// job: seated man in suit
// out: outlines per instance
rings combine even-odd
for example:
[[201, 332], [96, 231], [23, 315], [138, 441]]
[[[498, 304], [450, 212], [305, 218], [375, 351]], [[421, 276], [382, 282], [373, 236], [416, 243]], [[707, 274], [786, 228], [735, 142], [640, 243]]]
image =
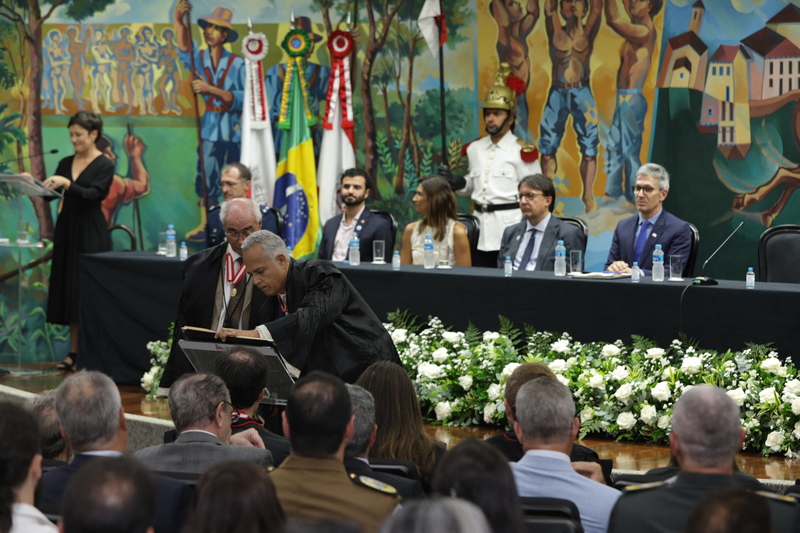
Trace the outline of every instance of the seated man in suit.
[[397, 475], [374, 471], [370, 466], [368, 452], [376, 440], [378, 427], [375, 422], [375, 408], [374, 399], [370, 392], [358, 385], [346, 384], [352, 406], [352, 411], [354, 419], [354, 431], [352, 439], [346, 446], [344, 465], [349, 474], [377, 479], [395, 488], [405, 501], [426, 497], [420, 482]]
[[257, 418], [257, 414], [260, 403], [265, 397], [268, 367], [265, 357], [253, 348], [245, 346], [235, 346], [218, 355], [215, 361], [215, 374], [223, 380], [229, 392], [234, 411], [231, 427], [232, 434], [236, 434], [251, 428], [255, 429], [263, 441], [264, 445], [272, 454], [275, 466], [279, 465], [289, 455], [290, 449], [289, 439], [267, 430]]
[[664, 210], [662, 204], [669, 192], [669, 175], [665, 168], [658, 164], [647, 163], [638, 170], [634, 187], [634, 195], [638, 214], [620, 221], [615, 229], [609, 254], [604, 268], [608, 271], [630, 273], [633, 262], [637, 262], [642, 274], [651, 275], [652, 269], [652, 254], [656, 244], [660, 244], [664, 253], [665, 267], [665, 276], [669, 276], [669, 258], [673, 255], [681, 255], [685, 265], [691, 251], [692, 239], [689, 224]]
[[[62, 433], [76, 455], [70, 464], [46, 472], [42, 480], [42, 492], [38, 507], [56, 513], [63, 500], [68, 483], [81, 468], [99, 457], [121, 457], [126, 450], [128, 438], [128, 428], [117, 387], [109, 377], [97, 371], [80, 371], [66, 378], [56, 390], [56, 407]], [[155, 533], [170, 533], [180, 530], [189, 508], [192, 492], [189, 486], [179, 481], [159, 476], [156, 485], [156, 512]]]
[[40, 444], [43, 458], [42, 467], [48, 469], [65, 465], [72, 459], [72, 451], [61, 433], [61, 430], [55, 406], [55, 390], [47, 390], [31, 400], [28, 405], [31, 411], [36, 418], [40, 433]]
[[[240, 163], [231, 163], [224, 166], [220, 174], [220, 186], [225, 202], [229, 201], [235, 198], [249, 198], [251, 189], [251, 174], [248, 168]], [[221, 215], [221, 205], [214, 205], [208, 211], [206, 229], [206, 249], [224, 243], [226, 233]], [[278, 233], [278, 222], [276, 214], [268, 206], [258, 205], [261, 215], [261, 229]]]
[[392, 244], [391, 225], [387, 220], [380, 216], [375, 215], [365, 207], [365, 201], [369, 197], [372, 185], [372, 180], [366, 172], [357, 168], [352, 168], [344, 171], [341, 178], [341, 189], [340, 193], [345, 206], [344, 213], [333, 217], [325, 222], [319, 253], [319, 258], [335, 261], [345, 261], [348, 257], [349, 243], [354, 233], [358, 234], [360, 245], [360, 257], [362, 262], [371, 262], [373, 258], [373, 240], [384, 240], [386, 253], [391, 254], [390, 248]]
[[556, 192], [552, 181], [541, 173], [523, 177], [518, 186], [519, 205], [525, 220], [504, 229], [497, 261], [501, 269], [507, 256], [511, 258], [514, 270], [554, 271], [555, 262], [555, 249], [558, 240], [563, 240], [567, 251], [584, 249], [583, 235], [579, 229], [573, 225], [562, 221], [552, 215], [556, 201]]
[[[201, 474], [219, 462], [231, 460], [253, 461], [266, 469], [273, 465], [272, 454], [267, 450], [246, 445], [235, 445], [243, 437], [247, 440], [248, 435], [240, 433], [232, 440], [231, 427], [232, 407], [228, 391], [221, 378], [212, 374], [196, 373], [183, 375], [171, 387], [169, 397], [170, 414], [178, 432], [175, 442], [147, 447], [135, 453], [135, 457], [151, 470], [192, 474]], [[259, 445], [263, 446], [263, 441], [255, 434]], [[250, 434], [254, 434], [255, 430], [249, 429]]]

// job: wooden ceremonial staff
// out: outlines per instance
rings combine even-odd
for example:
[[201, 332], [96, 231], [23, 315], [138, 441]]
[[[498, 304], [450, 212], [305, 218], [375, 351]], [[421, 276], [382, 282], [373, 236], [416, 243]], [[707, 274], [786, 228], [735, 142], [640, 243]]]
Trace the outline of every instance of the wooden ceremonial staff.
[[440, 100], [441, 122], [442, 164], [448, 166], [448, 155], [446, 137], [445, 91], [444, 76], [444, 47], [442, 43], [442, 35], [445, 29], [446, 19], [444, 15], [443, 2], [440, 0], [440, 10], [439, 29], [439, 62], [440, 84]]
[[[194, 104], [196, 128], [198, 141], [198, 153], [202, 187], [203, 199], [203, 205], [207, 214], [209, 207], [208, 195], [206, 183], [206, 174], [204, 157], [203, 142], [201, 130], [201, 120], [198, 100], [202, 95], [193, 91], [194, 97]], [[191, 14], [191, 3], [190, 8], [186, 13], [184, 23], [189, 30], [190, 39], [189, 40], [190, 64], [192, 75], [199, 79], [200, 77], [195, 69], [194, 52], [194, 44], [190, 12]]]

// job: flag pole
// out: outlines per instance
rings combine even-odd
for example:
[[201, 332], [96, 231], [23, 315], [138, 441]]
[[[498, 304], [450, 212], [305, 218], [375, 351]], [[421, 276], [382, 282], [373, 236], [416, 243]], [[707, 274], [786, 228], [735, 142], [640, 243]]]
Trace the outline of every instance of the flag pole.
[[448, 166], [446, 132], [445, 92], [444, 75], [444, 48], [441, 37], [444, 30], [444, 26], [446, 22], [444, 15], [443, 2], [440, 0], [439, 5], [440, 10], [439, 29], [439, 64], [440, 86], [441, 135], [442, 165]]

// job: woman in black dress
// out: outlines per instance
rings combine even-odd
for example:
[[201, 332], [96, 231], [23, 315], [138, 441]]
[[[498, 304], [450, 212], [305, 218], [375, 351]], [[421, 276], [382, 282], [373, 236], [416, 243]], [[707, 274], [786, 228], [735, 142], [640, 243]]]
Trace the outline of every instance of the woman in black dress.
[[79, 254], [101, 252], [110, 250], [110, 238], [107, 224], [101, 209], [101, 202], [108, 195], [114, 174], [114, 164], [94, 145], [102, 131], [102, 119], [94, 113], [82, 111], [70, 118], [68, 127], [75, 154], [61, 160], [54, 175], [43, 181], [45, 187], [63, 192], [63, 198], [55, 229], [47, 315], [47, 322], [70, 326], [71, 352], [57, 368], [65, 371], [73, 369], [78, 358], [78, 319], [79, 315], [78, 280], [78, 264]]

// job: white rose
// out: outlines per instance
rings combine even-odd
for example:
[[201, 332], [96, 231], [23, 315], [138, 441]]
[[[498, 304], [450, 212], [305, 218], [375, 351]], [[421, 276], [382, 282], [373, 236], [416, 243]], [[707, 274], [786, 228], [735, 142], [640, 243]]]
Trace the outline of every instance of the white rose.
[[448, 332], [450, 331], [442, 333], [443, 340], [453, 343], [459, 342], [463, 338], [463, 333], [457, 332]]
[[472, 387], [473, 383], [473, 377], [470, 375], [466, 375], [459, 377], [458, 381], [460, 386], [466, 391], [470, 389]]
[[774, 452], [778, 452], [785, 439], [784, 433], [781, 431], [774, 431], [769, 434], [766, 439], [765, 444], [767, 446]]
[[640, 417], [642, 421], [649, 425], [656, 421], [657, 417], [657, 412], [655, 407], [650, 405], [645, 405], [641, 410]]
[[637, 419], [632, 413], [628, 412], [622, 412], [617, 418], [616, 422], [621, 430], [628, 430], [634, 427], [636, 423]]
[[661, 379], [665, 379], [663, 380], [670, 379], [672, 376], [673, 371], [674, 373], [674, 368], [668, 366], [663, 369], [661, 376]]
[[618, 388], [614, 395], [617, 399], [624, 403], [628, 401], [633, 391], [631, 386], [628, 382]]
[[391, 334], [392, 339], [396, 345], [403, 342], [407, 340], [407, 329], [395, 329]]
[[761, 404], [773, 404], [777, 402], [775, 389], [771, 387], [761, 390], [759, 394], [759, 399]]
[[503, 369], [501, 373], [501, 379], [506, 379], [521, 365], [518, 363], [508, 363]]
[[795, 437], [796, 438], [800, 439], [800, 421], [796, 423], [795, 422], [794, 430], [792, 433]]
[[590, 387], [603, 390], [605, 389], [605, 382], [603, 377], [601, 374], [594, 372], [590, 377], [588, 382]]
[[796, 398], [796, 399], [792, 401], [791, 406], [792, 412], [797, 415], [800, 415], [800, 398]]
[[417, 370], [420, 375], [430, 379], [434, 379], [439, 378], [444, 376], [445, 374], [444, 370], [438, 365], [426, 362], [424, 362], [419, 365]]
[[592, 420], [594, 417], [594, 411], [590, 408], [584, 408], [584, 409], [580, 411], [579, 416], [581, 423], [586, 422]]
[[449, 354], [447, 348], [441, 347], [433, 352], [432, 357], [435, 362], [440, 363], [444, 362], [448, 358]]
[[603, 356], [610, 357], [616, 356], [620, 354], [620, 349], [615, 345], [611, 344], [607, 344], [603, 347], [601, 352]]
[[626, 378], [629, 374], [628, 369], [624, 366], [617, 366], [614, 370], [611, 375], [614, 380], [620, 381]]
[[687, 357], [683, 359], [680, 370], [687, 374], [695, 374], [699, 372], [702, 368], [702, 359], [699, 357]]
[[484, 416], [484, 421], [487, 423], [493, 423], [493, 416], [496, 412], [496, 407], [494, 402], [490, 402], [485, 405], [483, 412]]
[[788, 392], [795, 395], [800, 395], [800, 380], [796, 379], [791, 380], [787, 381], [784, 387], [784, 391]]
[[667, 429], [669, 426], [671, 421], [671, 417], [668, 415], [664, 415], [659, 418], [657, 423], [657, 427], [661, 429]]
[[566, 364], [568, 369], [573, 367], [576, 363], [577, 365], [577, 358], [575, 357], [571, 357], [567, 359]]
[[726, 393], [737, 405], [741, 407], [747, 399], [747, 395], [740, 386], [739, 388], [728, 391]]
[[490, 342], [496, 340], [500, 337], [500, 333], [490, 331], [486, 331], [485, 333], [484, 331], [483, 338], [484, 342]]
[[569, 341], [565, 339], [561, 339], [551, 344], [551, 349], [556, 352], [561, 353], [568, 353], [570, 350]]
[[441, 402], [436, 405], [434, 409], [437, 419], [441, 421], [445, 419], [451, 415], [452, 411], [451, 406], [449, 402]]
[[649, 359], [656, 359], [661, 358], [664, 354], [665, 353], [664, 349], [658, 348], [651, 348], [646, 351], [645, 357]]
[[761, 368], [768, 372], [773, 374], [777, 374], [781, 370], [782, 366], [781, 362], [777, 358], [771, 357], [764, 360], [761, 364]]
[[501, 385], [496, 383], [490, 385], [487, 390], [488, 398], [491, 400], [496, 400], [502, 397], [503, 391]]
[[654, 399], [663, 402], [669, 400], [671, 396], [671, 392], [668, 383], [664, 381], [657, 383], [657, 385], [651, 389], [651, 393]]
[[143, 388], [149, 390], [153, 383], [154, 375], [153, 377], [152, 371], [148, 371], [143, 375], [141, 379], [141, 383]]
[[556, 377], [559, 382], [568, 387], [569, 387], [570, 383], [569, 379], [565, 377], [561, 374], [556, 374]]
[[561, 359], [557, 359], [548, 364], [548, 366], [555, 374], [562, 373], [567, 370], [567, 365], [565, 360]]

